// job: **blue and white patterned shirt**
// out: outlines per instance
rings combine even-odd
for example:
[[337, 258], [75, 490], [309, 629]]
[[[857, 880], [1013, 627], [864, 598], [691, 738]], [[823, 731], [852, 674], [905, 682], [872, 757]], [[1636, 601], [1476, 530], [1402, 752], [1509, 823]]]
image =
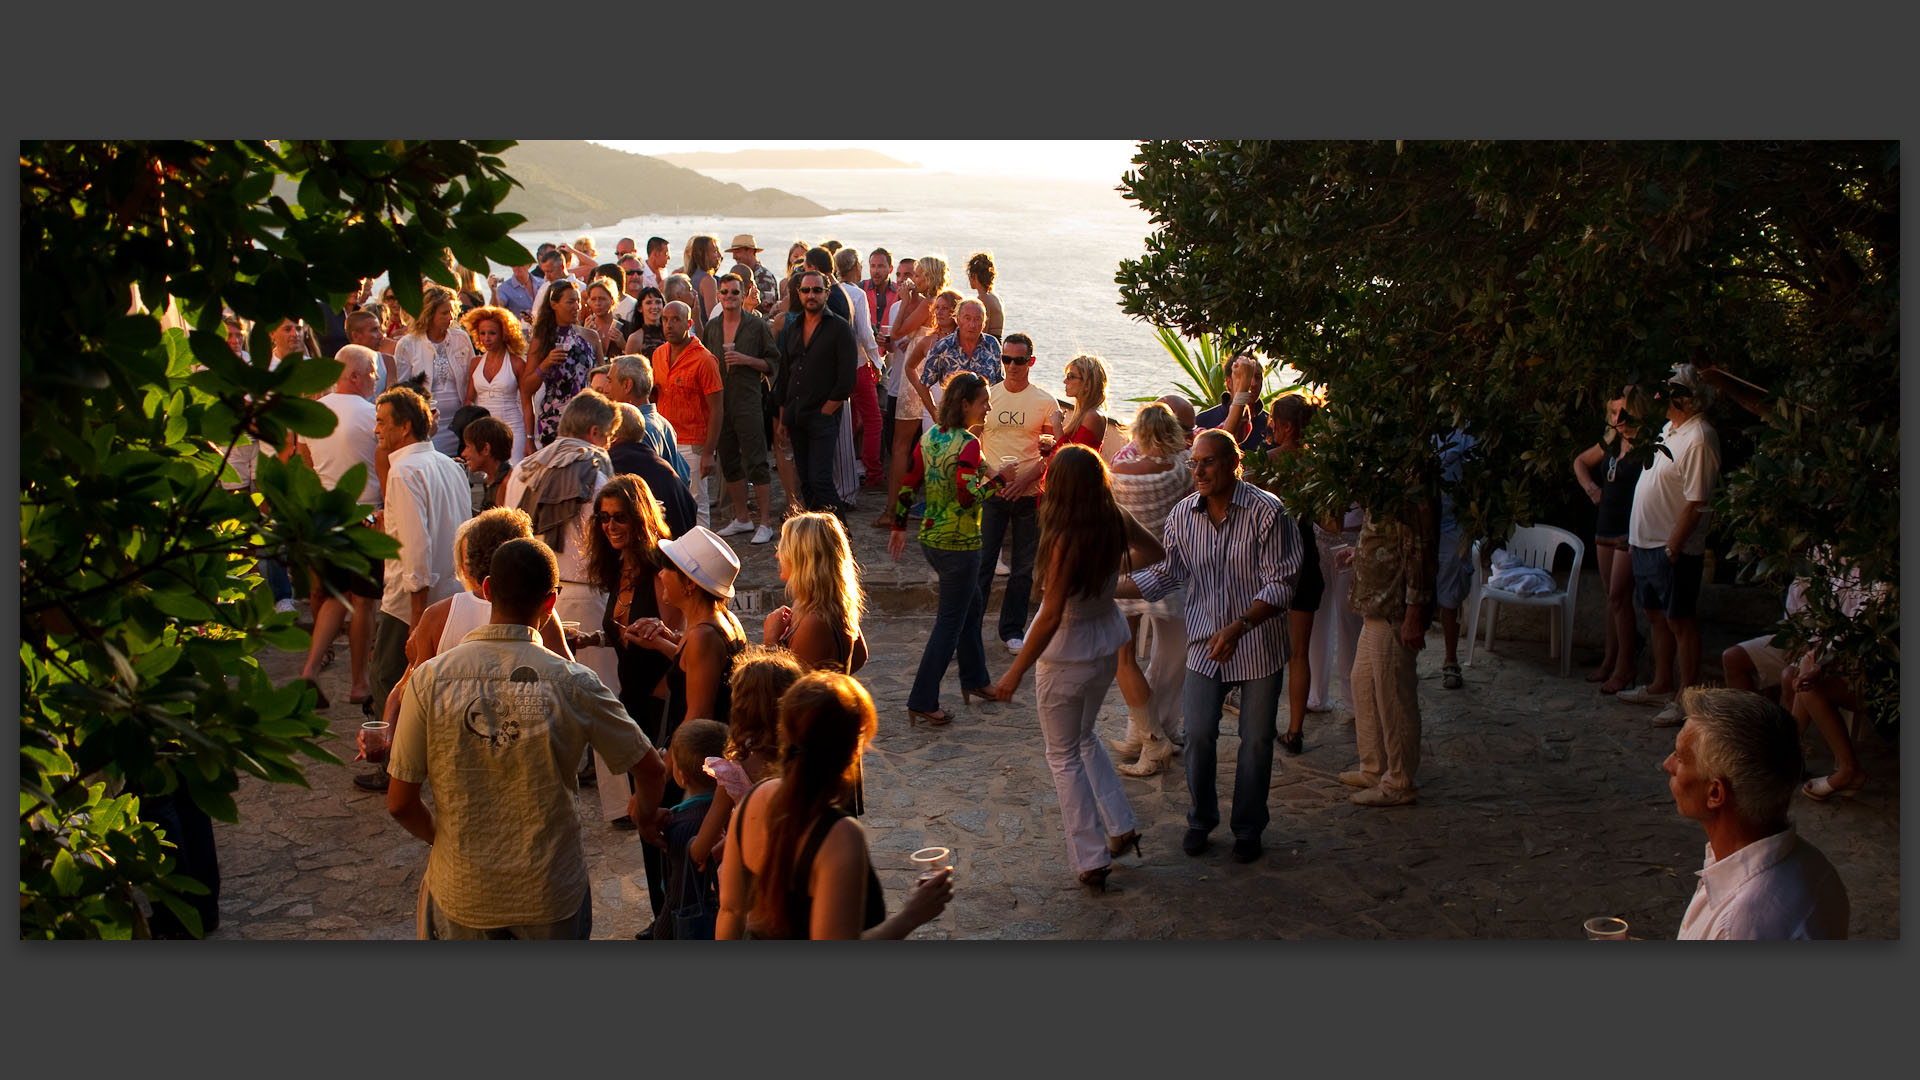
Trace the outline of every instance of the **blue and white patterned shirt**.
[[931, 388], [941, 387], [953, 372], [965, 370], [979, 375], [990, 385], [999, 383], [1003, 376], [1000, 341], [992, 335], [982, 334], [978, 343], [970, 353], [962, 349], [956, 332], [939, 339], [931, 346], [924, 359], [921, 377], [922, 385]]
[[[1166, 559], [1131, 576], [1144, 599], [1156, 601], [1184, 582], [1188, 669], [1229, 683], [1267, 677], [1282, 668], [1290, 654], [1286, 615], [1304, 557], [1297, 528], [1276, 497], [1243, 481], [1238, 482], [1225, 520], [1216, 527], [1207, 515], [1205, 496], [1198, 492], [1183, 499], [1168, 512], [1163, 537]], [[1208, 658], [1210, 637], [1242, 617], [1257, 599], [1280, 610], [1240, 638], [1230, 659], [1223, 665]]]

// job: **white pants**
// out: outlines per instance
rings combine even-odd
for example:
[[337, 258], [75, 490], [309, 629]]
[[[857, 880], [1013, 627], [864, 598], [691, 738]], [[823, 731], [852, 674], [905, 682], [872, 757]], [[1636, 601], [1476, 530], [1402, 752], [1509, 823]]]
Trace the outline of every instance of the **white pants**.
[[1106, 839], [1134, 830], [1135, 820], [1107, 751], [1095, 735], [1095, 724], [1104, 698], [1115, 677], [1118, 657], [1110, 655], [1100, 659], [1067, 663], [1040, 662], [1035, 666], [1037, 709], [1048, 762], [1060, 802], [1071, 868], [1078, 873], [1108, 865], [1111, 861]]
[[[1338, 698], [1352, 709], [1354, 703], [1351, 676], [1363, 620], [1348, 604], [1351, 570], [1336, 572], [1333, 568], [1332, 548], [1341, 544], [1357, 545], [1359, 531], [1353, 530], [1333, 538], [1316, 527], [1314, 531], [1326, 585], [1319, 608], [1315, 613], [1313, 628], [1309, 706], [1332, 706], [1336, 689]], [[1334, 658], [1331, 663], [1326, 662], [1330, 653]]]
[[[605, 613], [606, 595], [587, 583], [561, 582], [560, 594], [553, 611], [562, 622], [576, 622], [580, 632], [589, 634], [602, 628]], [[629, 793], [624, 774], [613, 774], [599, 755], [594, 755], [598, 794], [605, 820], [611, 821], [628, 814]], [[616, 654], [610, 646], [579, 649], [575, 657], [576, 661], [593, 670], [610, 692], [618, 696], [620, 689]]]
[[1170, 615], [1149, 614], [1142, 617], [1141, 637], [1147, 639], [1150, 649], [1143, 670], [1151, 690], [1151, 710], [1162, 736], [1174, 740], [1184, 740], [1183, 702], [1187, 647], [1184, 612]]
[[705, 447], [683, 444], [676, 444], [677, 449], [690, 465], [689, 489], [695, 503], [697, 512], [696, 524], [711, 528], [711, 507], [707, 479], [703, 474]]

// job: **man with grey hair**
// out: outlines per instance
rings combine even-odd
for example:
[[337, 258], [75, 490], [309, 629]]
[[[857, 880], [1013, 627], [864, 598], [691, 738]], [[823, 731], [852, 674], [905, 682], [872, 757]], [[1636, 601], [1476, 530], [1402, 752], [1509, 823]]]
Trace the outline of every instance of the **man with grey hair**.
[[1196, 412], [1191, 402], [1181, 394], [1171, 393], [1157, 399], [1159, 403], [1164, 404], [1169, 408], [1184, 433], [1189, 449], [1192, 445], [1196, 430]]
[[[553, 552], [558, 561], [560, 592], [554, 611], [560, 619], [588, 629], [601, 626], [605, 612], [606, 594], [588, 583], [587, 552], [597, 490], [615, 474], [606, 449], [619, 421], [613, 401], [589, 388], [570, 400], [561, 413], [556, 440], [524, 459], [508, 478], [501, 505], [521, 509], [530, 517], [534, 532]], [[626, 786], [599, 761], [599, 796], [608, 822], [627, 820]], [[576, 661], [590, 667], [617, 696], [620, 688], [617, 659], [611, 647], [590, 647], [577, 650]]]
[[690, 465], [677, 449], [677, 435], [671, 423], [658, 413], [652, 402], [654, 384], [650, 356], [638, 354], [627, 354], [614, 358], [608, 376], [609, 396], [613, 401], [635, 405], [646, 426], [646, 443], [662, 461], [670, 466], [683, 484], [689, 484], [692, 474]]
[[[691, 312], [698, 308], [698, 298], [694, 291], [690, 277], [683, 273], [676, 273], [668, 276], [662, 290], [665, 301], [670, 305], [675, 302], [684, 303]], [[704, 312], [701, 319], [705, 318]]]
[[1654, 675], [1649, 684], [1619, 692], [1618, 700], [1636, 704], [1665, 706], [1653, 719], [1653, 726], [1676, 726], [1683, 720], [1674, 692], [1699, 683], [1700, 636], [1695, 614], [1702, 578], [1706, 537], [1721, 458], [1717, 433], [1704, 415], [1714, 393], [1691, 364], [1677, 364], [1660, 398], [1666, 403], [1667, 420], [1652, 462], [1642, 471], [1635, 489], [1628, 534], [1636, 599], [1649, 618]]
[[1797, 836], [1786, 815], [1804, 768], [1795, 721], [1785, 710], [1752, 691], [1694, 688], [1680, 693], [1683, 721], [1672, 752], [1663, 764], [1676, 807], [1683, 816], [1700, 822], [1707, 835], [1704, 865], [1677, 934], [1680, 940], [1780, 940], [1845, 939], [1848, 931], [1849, 903], [1845, 887], [1828, 858]]

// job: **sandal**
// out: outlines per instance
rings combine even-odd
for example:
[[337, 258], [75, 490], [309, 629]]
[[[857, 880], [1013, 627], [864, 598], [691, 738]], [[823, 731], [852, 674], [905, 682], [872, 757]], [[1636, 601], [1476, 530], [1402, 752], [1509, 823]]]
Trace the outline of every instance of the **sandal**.
[[1864, 775], [1859, 775], [1850, 785], [1843, 787], [1832, 785], [1830, 775], [1811, 779], [1802, 785], [1802, 793], [1816, 801], [1825, 801], [1836, 795], [1850, 799], [1856, 798], [1864, 785], [1865, 779]]
[[1449, 689], [1460, 689], [1463, 685], [1462, 671], [1458, 663], [1444, 665], [1442, 669], [1442, 687]]
[[1297, 756], [1303, 752], [1303, 733], [1297, 731], [1284, 733], [1278, 737], [1278, 743], [1288, 754]]

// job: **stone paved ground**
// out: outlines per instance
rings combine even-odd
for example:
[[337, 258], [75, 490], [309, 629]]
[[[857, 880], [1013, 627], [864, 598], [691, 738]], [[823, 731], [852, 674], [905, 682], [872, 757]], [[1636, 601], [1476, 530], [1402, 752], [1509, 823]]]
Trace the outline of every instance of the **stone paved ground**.
[[[1032, 708], [1032, 676], [1014, 702], [961, 708], [953, 668], [944, 686], [955, 723], [936, 730], [908, 726], [904, 699], [929, 629], [930, 574], [915, 550], [895, 567], [868, 510], [852, 519], [856, 553], [877, 608], [866, 626], [874, 658], [861, 675], [881, 709], [881, 731], [867, 761], [869, 844], [893, 909], [911, 880], [907, 854], [932, 843], [956, 850], [956, 903], [916, 938], [1179, 939], [1576, 938], [1587, 915], [1620, 915], [1645, 937], [1671, 937], [1691, 894], [1704, 842], [1698, 827], [1675, 814], [1660, 767], [1675, 731], [1648, 727], [1649, 710], [1602, 697], [1578, 676], [1561, 679], [1543, 644], [1501, 641], [1497, 655], [1478, 651], [1459, 692], [1439, 687], [1437, 632], [1420, 660], [1423, 731], [1420, 802], [1407, 808], [1352, 807], [1334, 775], [1355, 765], [1353, 728], [1346, 714], [1309, 715], [1303, 756], [1276, 755], [1265, 856], [1248, 866], [1231, 862], [1223, 827], [1211, 852], [1193, 859], [1180, 852], [1187, 802], [1182, 772], [1123, 782], [1144, 834], [1144, 856], [1122, 856], [1105, 895], [1090, 895], [1068, 871], [1057, 805]], [[238, 794], [241, 824], [217, 826], [223, 878], [221, 939], [409, 938], [426, 849], [386, 816], [383, 798], [351, 786], [351, 769], [318, 764], [307, 770], [312, 790], [245, 780]], [[1899, 938], [1898, 750], [1869, 733], [1858, 749], [1870, 783], [1859, 800], [1794, 801], [1797, 825], [1834, 862], [1850, 890], [1854, 938]], [[600, 826], [596, 793], [584, 789], [579, 802], [595, 894], [595, 938], [626, 939], [650, 921], [635, 834]], [[741, 546], [743, 619], [757, 640], [759, 613], [778, 601], [771, 546]], [[344, 758], [361, 714], [348, 704], [344, 661], [322, 675]], [[1219, 789], [1230, 798], [1236, 740], [1231, 717], [1223, 724]], [[1124, 735], [1125, 711], [1117, 687], [1109, 695], [1101, 735]], [[273, 653], [266, 662], [279, 680], [297, 675], [297, 657]], [[993, 638], [988, 615], [989, 665], [997, 676], [1010, 659]], [[1809, 767], [1826, 772], [1826, 749], [1809, 733]]]

